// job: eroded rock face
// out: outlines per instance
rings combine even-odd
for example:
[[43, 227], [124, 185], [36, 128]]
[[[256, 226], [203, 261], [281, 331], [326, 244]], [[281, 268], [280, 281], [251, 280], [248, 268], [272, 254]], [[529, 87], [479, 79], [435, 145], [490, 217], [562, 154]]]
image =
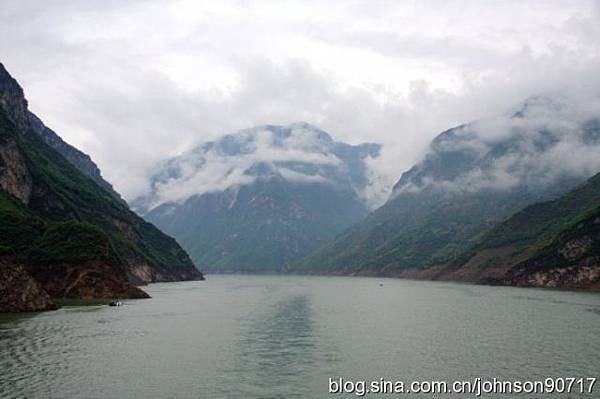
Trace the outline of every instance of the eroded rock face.
[[586, 236], [579, 238], [573, 239], [565, 243], [562, 248], [558, 250], [559, 255], [569, 261], [574, 260], [580, 257], [592, 248], [593, 241], [592, 237]]
[[10, 257], [0, 257], [0, 312], [14, 312], [37, 311], [57, 309], [57, 307], [52, 301], [49, 295], [42, 287], [25, 269], [22, 264], [15, 259]]
[[166, 270], [150, 266], [146, 263], [141, 262], [137, 263], [131, 263], [127, 265], [127, 272], [129, 280], [135, 284], [140, 285], [145, 285], [149, 283], [161, 282], [190, 281], [197, 280], [195, 281], [205, 280], [203, 274], [196, 269], [183, 269], [175, 271], [171, 270]]
[[69, 263], [45, 265], [29, 265], [28, 270], [52, 298], [93, 299], [101, 299], [124, 298], [132, 299], [141, 298], [149, 298], [148, 294], [128, 281], [123, 270], [119, 267], [98, 260], [74, 264]]
[[597, 259], [589, 265], [578, 265], [566, 267], [557, 267], [549, 270], [537, 271], [529, 274], [527, 273], [513, 277], [510, 281], [511, 285], [538, 287], [557, 288], [600, 289], [600, 267], [598, 263], [599, 259]]
[[113, 188], [111, 184], [104, 180], [98, 167], [88, 155], [67, 143], [63, 140], [52, 130], [45, 126], [43, 122], [35, 115], [28, 110], [28, 103], [24, 96], [23, 90], [15, 79], [9, 74], [0, 62], [0, 107], [5, 110], [12, 122], [20, 129], [24, 131], [30, 128], [43, 139], [46, 143], [57, 151], [82, 172], [87, 175], [99, 185], [105, 189], [118, 200], [123, 201], [120, 196]]
[[536, 256], [518, 265], [507, 275], [507, 283], [515, 285], [528, 286], [591, 289], [600, 289], [600, 226], [597, 222], [600, 207], [591, 214], [574, 225], [565, 230]]
[[100, 261], [91, 261], [80, 264], [25, 265], [12, 256], [0, 257], [0, 312], [23, 312], [53, 310], [58, 308], [51, 298], [60, 299], [64, 298], [89, 300], [96, 299], [110, 299], [119, 298], [128, 299], [149, 298], [148, 294], [128, 281], [124, 276], [124, 272], [119, 267]]
[[29, 125], [28, 111], [27, 110], [28, 105], [23, 93], [22, 89], [16, 81], [16, 80], [11, 77], [2, 64], [0, 64], [0, 107], [5, 110], [17, 127], [24, 129]]
[[88, 154], [84, 153], [66, 142], [56, 133], [45, 125], [36, 115], [28, 111], [28, 118], [31, 129], [42, 138], [43, 141], [62, 155], [72, 164], [78, 169], [89, 177], [106, 190], [118, 200], [122, 202], [124, 201], [121, 197], [107, 181], [103, 178], [100, 170], [96, 164]]
[[130, 273], [129, 279], [139, 284], [147, 284], [156, 281], [156, 273], [152, 267], [146, 264], [140, 263], [142, 264], [137, 264], [129, 265], [128, 269], [129, 275]]
[[8, 192], [25, 204], [29, 202], [32, 190], [32, 179], [29, 171], [16, 144], [13, 140], [9, 140], [4, 143], [0, 142], [0, 187]]

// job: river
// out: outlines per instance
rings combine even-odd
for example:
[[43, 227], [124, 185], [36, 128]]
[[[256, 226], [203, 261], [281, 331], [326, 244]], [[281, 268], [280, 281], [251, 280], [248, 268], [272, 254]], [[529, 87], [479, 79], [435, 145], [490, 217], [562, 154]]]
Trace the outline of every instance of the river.
[[[600, 377], [600, 293], [497, 287], [378, 278], [216, 275], [203, 282], [156, 284], [144, 287], [153, 299], [125, 301], [121, 308], [102, 305], [62, 307], [59, 311], [22, 315], [0, 316], [0, 398], [317, 398], [358, 397], [357, 392], [350, 394], [328, 394], [332, 381], [403, 381], [463, 381], [481, 377], [485, 379], [528, 380], [564, 377]], [[591, 396], [600, 395], [600, 381]], [[447, 397], [463, 398], [471, 396], [452, 394]], [[528, 395], [518, 397], [544, 397], [548, 395]]]

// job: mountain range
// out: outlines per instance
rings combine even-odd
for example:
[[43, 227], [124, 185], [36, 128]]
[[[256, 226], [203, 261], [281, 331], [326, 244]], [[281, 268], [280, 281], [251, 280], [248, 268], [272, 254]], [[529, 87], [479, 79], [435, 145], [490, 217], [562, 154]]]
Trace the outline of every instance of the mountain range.
[[160, 162], [151, 172], [147, 192], [131, 202], [133, 211], [102, 175], [91, 157], [65, 142], [30, 111], [22, 89], [0, 63], [0, 311], [55, 309], [55, 299], [142, 298], [148, 295], [137, 286], [150, 282], [204, 279], [194, 264], [212, 272], [328, 274], [405, 277], [505, 285], [600, 289], [600, 119], [595, 108], [573, 100], [568, 93], [529, 98], [513, 112], [494, 118], [471, 122], [442, 132], [433, 140], [423, 159], [401, 175], [387, 200], [381, 205], [380, 178], [372, 164], [380, 157], [381, 145], [370, 143], [352, 145], [334, 140], [327, 132], [307, 123], [256, 126], [204, 143], [180, 155]]
[[35, 310], [55, 307], [52, 298], [132, 298], [147, 297], [146, 293], [135, 286], [149, 282], [200, 279], [204, 278], [176, 241], [136, 215], [102, 177], [98, 168], [87, 155], [67, 144], [30, 112], [21, 88], [0, 63], [0, 310]]
[[376, 144], [351, 145], [334, 141], [326, 132], [303, 122], [285, 126], [269, 125], [246, 129], [203, 144], [179, 156], [165, 161], [158, 165], [150, 181], [150, 192], [133, 202], [134, 208], [148, 220], [175, 237], [190, 254], [193, 260], [205, 270], [212, 272], [285, 272], [292, 262], [311, 251], [365, 216], [373, 199], [369, 161], [379, 156], [380, 146]]
[[[371, 275], [463, 280], [480, 282], [513, 283], [505, 274], [512, 267], [504, 267], [495, 274], [476, 262], [482, 255], [476, 251], [491, 246], [497, 247], [509, 237], [517, 237], [520, 229], [540, 242], [522, 242], [520, 246], [529, 248], [529, 255], [536, 254], [540, 246], [559, 235], [562, 227], [568, 226], [558, 213], [546, 216], [560, 218], [551, 222], [541, 217], [537, 226], [522, 223], [518, 229], [511, 222], [530, 218], [531, 209], [526, 206], [549, 200], [559, 201], [537, 207], [561, 208], [566, 201], [572, 205], [573, 212], [564, 216], [570, 221], [599, 204], [597, 196], [581, 197], [577, 194], [595, 190], [587, 185], [563, 199], [557, 199], [600, 170], [600, 123], [596, 114], [581, 112], [565, 96], [539, 96], [526, 101], [520, 109], [506, 116], [462, 125], [444, 132], [434, 139], [424, 159], [401, 176], [387, 202], [367, 217], [312, 253], [295, 263], [293, 270], [299, 273]], [[488, 253], [487, 262], [499, 262], [499, 253], [497, 249]], [[555, 227], [546, 229], [541, 227], [543, 221]], [[516, 219], [507, 219], [521, 210]]]

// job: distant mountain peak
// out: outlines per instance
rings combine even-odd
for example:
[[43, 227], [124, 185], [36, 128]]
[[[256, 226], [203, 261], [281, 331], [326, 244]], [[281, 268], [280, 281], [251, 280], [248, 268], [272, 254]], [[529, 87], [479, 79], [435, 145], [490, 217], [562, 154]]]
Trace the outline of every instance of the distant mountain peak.
[[567, 107], [569, 99], [563, 94], [556, 93], [552, 95], [538, 95], [530, 97], [523, 102], [519, 107], [518, 110], [513, 113], [512, 118], [524, 118], [538, 116], [545, 114], [551, 113], [555, 114], [564, 112]]
[[600, 169], [600, 159], [597, 155], [600, 145], [598, 110], [582, 107], [578, 98], [569, 97], [577, 94], [561, 93], [554, 95], [542, 95], [529, 98], [522, 103], [514, 113], [472, 122], [444, 131], [433, 140], [423, 161], [404, 173], [394, 187], [393, 194], [411, 193], [426, 188], [436, 188], [442, 191], [465, 191], [474, 192], [483, 190], [496, 191], [513, 190], [520, 186], [523, 190], [537, 190], [539, 185], [548, 186], [553, 182], [574, 178], [578, 180], [588, 177]]
[[151, 192], [133, 202], [134, 207], [153, 223], [174, 235], [189, 252], [196, 263], [211, 271], [285, 271], [290, 262], [305, 254], [366, 215], [369, 210], [368, 189], [372, 176], [367, 159], [379, 157], [380, 146], [376, 144], [352, 145], [336, 141], [326, 132], [303, 121], [288, 125], [262, 125], [243, 130], [200, 145], [185, 153], [160, 163], [150, 181]]
[[370, 174], [365, 159], [379, 157], [380, 148], [378, 144], [367, 143], [359, 145], [351, 145], [333, 140], [328, 133], [306, 122], [297, 122], [287, 125], [261, 125], [225, 135], [216, 140], [204, 143], [178, 156], [159, 163], [150, 179], [150, 193], [135, 200], [132, 205], [140, 212], [145, 213], [162, 204], [170, 202], [181, 203], [192, 197], [211, 192], [217, 192], [241, 185], [251, 184], [256, 178], [278, 178], [298, 183], [323, 184], [354, 190], [359, 197], [363, 196], [362, 192], [369, 183]]

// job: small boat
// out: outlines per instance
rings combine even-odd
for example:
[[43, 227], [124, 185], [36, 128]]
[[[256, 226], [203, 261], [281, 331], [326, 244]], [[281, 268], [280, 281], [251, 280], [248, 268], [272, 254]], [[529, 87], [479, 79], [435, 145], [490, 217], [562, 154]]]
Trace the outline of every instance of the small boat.
[[109, 302], [109, 306], [122, 306], [122, 302], [121, 301], [117, 299], [118, 300], [114, 300]]
[[379, 286], [382, 287], [383, 287], [384, 284], [383, 283], [379, 283]]

